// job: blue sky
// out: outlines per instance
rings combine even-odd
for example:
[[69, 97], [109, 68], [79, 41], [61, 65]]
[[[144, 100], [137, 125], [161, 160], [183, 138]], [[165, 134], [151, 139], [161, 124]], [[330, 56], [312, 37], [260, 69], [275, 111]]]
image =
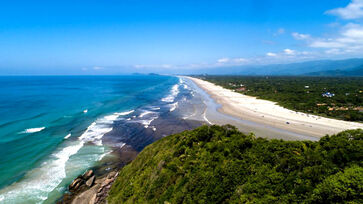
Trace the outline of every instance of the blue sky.
[[101, 1], [13, 1], [0, 2], [0, 74], [110, 74], [146, 70], [177, 70], [183, 68], [189, 69], [257, 64], [286, 63], [322, 59], [338, 59], [363, 56], [363, 0], [269, 0], [246, 0], [242, 1], [228, 0], [213, 1], [195, 0], [155, 0], [143, 1], [139, 0]]

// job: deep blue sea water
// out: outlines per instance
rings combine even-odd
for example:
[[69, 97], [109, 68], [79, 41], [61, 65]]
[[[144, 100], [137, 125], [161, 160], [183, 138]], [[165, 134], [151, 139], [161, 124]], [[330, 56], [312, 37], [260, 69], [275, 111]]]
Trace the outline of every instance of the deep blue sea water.
[[[129, 76], [24, 76], [0, 77], [0, 203], [31, 203], [52, 202], [64, 191], [67, 184], [78, 175], [93, 166], [109, 152], [109, 147], [103, 144], [102, 137], [112, 130], [112, 124], [119, 120], [130, 121], [134, 120], [144, 127], [155, 131], [155, 127], [150, 126], [151, 121], [155, 119], [156, 112], [161, 107], [150, 106], [150, 104], [166, 103], [172, 112], [175, 108], [174, 98], [178, 95], [180, 79], [172, 76], [144, 75], [131, 75]], [[125, 144], [121, 142], [113, 142], [114, 146], [121, 146]]]

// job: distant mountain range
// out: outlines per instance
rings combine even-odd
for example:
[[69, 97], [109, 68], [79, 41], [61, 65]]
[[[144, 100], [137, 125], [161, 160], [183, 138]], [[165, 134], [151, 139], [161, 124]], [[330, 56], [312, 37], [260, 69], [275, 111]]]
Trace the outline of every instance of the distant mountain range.
[[209, 68], [193, 70], [189, 70], [189, 74], [200, 74], [223, 75], [297, 75], [320, 76], [363, 76], [363, 58], [353, 58], [355, 59], [335, 60], [324, 60], [303, 62], [299, 63], [283, 64], [261, 65], [248, 65], [244, 66], [224, 67]]
[[356, 68], [348, 70], [342, 70], [338, 69], [334, 70], [330, 70], [317, 72], [311, 72], [304, 75], [315, 76], [363, 76], [363, 65]]

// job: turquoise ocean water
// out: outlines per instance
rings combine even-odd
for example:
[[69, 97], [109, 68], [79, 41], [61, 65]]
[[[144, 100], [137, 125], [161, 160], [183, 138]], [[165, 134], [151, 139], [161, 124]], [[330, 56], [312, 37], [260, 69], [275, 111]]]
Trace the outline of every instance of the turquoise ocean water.
[[[155, 115], [155, 111], [144, 111], [149, 104], [170, 103], [171, 111], [173, 110], [173, 100], [178, 92], [176, 85], [181, 82], [177, 77], [169, 76], [145, 75], [131, 75], [129, 76], [38, 76], [0, 77], [0, 194], [0, 203], [52, 203], [64, 192], [68, 183], [78, 175], [93, 166], [109, 152], [107, 145], [103, 145], [102, 136], [111, 131], [114, 121], [123, 119], [132, 120], [131, 115], [140, 112], [138, 118]], [[140, 120], [139, 121], [145, 128], [149, 128], [150, 120]], [[120, 147], [124, 144], [120, 142]]]

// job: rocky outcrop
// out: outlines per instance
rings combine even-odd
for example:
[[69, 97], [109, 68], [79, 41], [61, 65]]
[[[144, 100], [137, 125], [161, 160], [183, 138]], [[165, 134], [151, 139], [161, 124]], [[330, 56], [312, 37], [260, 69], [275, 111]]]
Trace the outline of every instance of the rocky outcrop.
[[90, 187], [94, 184], [95, 178], [95, 176], [93, 176], [87, 180], [86, 183], [87, 186]]
[[117, 155], [118, 160], [105, 160], [103, 164], [94, 168], [93, 170], [89, 170], [84, 173], [73, 180], [73, 182], [68, 186], [68, 190], [63, 196], [57, 203], [60, 204], [80, 203], [89, 204], [93, 204], [106, 203], [106, 198], [111, 187], [111, 186], [118, 174], [117, 172], [124, 166], [130, 162], [136, 157], [138, 152], [131, 147], [126, 145], [120, 149], [116, 151], [115, 155]]
[[93, 170], [89, 170], [84, 173], [84, 174], [79, 176], [75, 179], [73, 181], [68, 187], [69, 192], [73, 193], [77, 193], [83, 190], [85, 190], [85, 183], [86, 185], [86, 186], [91, 187], [93, 184], [94, 179], [92, 182], [91, 178], [94, 177], [93, 172]]
[[114, 182], [118, 175], [118, 173], [114, 172], [110, 172], [112, 173], [108, 174], [107, 178], [104, 180], [103, 181], [98, 189], [97, 193], [94, 200], [94, 203], [103, 203], [105, 202], [109, 191], [113, 182]]
[[64, 196], [63, 200], [59, 203], [66, 204], [64, 203], [81, 204], [97, 204], [106, 203], [107, 196], [112, 184], [115, 180], [118, 175], [119, 174], [115, 171], [109, 173], [105, 176], [98, 178], [97, 179], [92, 170], [90, 170], [79, 176], [69, 185], [69, 190], [70, 194], [68, 196]]
[[[86, 186], [90, 187], [93, 185], [94, 179], [94, 174], [93, 170], [89, 170], [84, 173], [84, 174], [79, 176], [75, 179], [73, 181], [68, 187], [69, 192], [74, 193], [76, 193], [86, 189]], [[93, 177], [93, 181], [91, 180]]]
[[85, 172], [82, 176], [83, 179], [86, 180], [87, 180], [94, 175], [94, 174], [93, 170], [89, 170]]

